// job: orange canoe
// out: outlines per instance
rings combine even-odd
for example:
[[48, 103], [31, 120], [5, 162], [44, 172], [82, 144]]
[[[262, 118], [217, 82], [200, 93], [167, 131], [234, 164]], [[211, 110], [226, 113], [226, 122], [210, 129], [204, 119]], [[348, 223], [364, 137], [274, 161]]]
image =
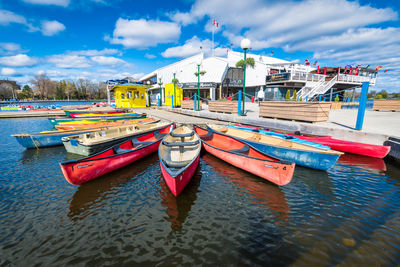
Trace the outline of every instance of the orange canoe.
[[156, 121], [152, 118], [144, 118], [142, 119], [125, 120], [115, 121], [100, 121], [97, 123], [79, 123], [75, 124], [71, 123], [67, 124], [60, 124], [54, 126], [59, 130], [68, 130], [83, 129], [97, 127], [101, 127], [118, 126], [130, 124], [140, 123], [151, 122]]

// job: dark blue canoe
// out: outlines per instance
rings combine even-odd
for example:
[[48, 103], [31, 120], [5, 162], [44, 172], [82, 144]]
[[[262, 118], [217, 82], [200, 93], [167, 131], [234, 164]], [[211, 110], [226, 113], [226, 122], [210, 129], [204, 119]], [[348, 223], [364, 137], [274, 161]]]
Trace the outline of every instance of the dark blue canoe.
[[78, 135], [101, 130], [101, 128], [97, 127], [96, 128], [79, 130], [61, 131], [51, 131], [33, 134], [18, 134], [12, 135], [18, 142], [20, 144], [26, 148], [38, 148], [54, 146], [63, 145], [62, 138], [67, 137], [73, 135]]
[[242, 130], [234, 128], [217, 125], [210, 125], [209, 127], [214, 131], [223, 133], [223, 134], [231, 136], [254, 147], [265, 154], [278, 159], [291, 161], [298, 165], [320, 170], [327, 170], [336, 164], [337, 160], [344, 153], [328, 149], [322, 149], [298, 143], [283, 139], [254, 132]]

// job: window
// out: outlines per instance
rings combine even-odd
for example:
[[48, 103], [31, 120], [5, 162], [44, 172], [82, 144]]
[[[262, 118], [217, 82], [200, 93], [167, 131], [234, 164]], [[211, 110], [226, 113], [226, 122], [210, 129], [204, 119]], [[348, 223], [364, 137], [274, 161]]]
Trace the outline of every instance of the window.
[[123, 93], [121, 93], [121, 99], [125, 99], [125, 94]]
[[127, 92], [127, 97], [128, 99], [132, 99], [132, 92], [130, 91]]
[[141, 97], [141, 99], [144, 99], [144, 94], [142, 92]]
[[135, 98], [139, 98], [139, 93], [137, 92], [135, 92]]

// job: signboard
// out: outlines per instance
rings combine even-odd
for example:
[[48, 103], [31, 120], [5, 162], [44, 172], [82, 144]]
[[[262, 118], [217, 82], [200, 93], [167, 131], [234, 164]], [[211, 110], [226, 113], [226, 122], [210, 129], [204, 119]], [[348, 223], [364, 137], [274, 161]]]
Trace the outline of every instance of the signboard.
[[[184, 89], [197, 89], [198, 87], [198, 83], [194, 82], [195, 83], [178, 83], [179, 86]], [[205, 88], [215, 88], [217, 87], [217, 83], [213, 82], [200, 82], [200, 88], [204, 89]]]
[[225, 79], [223, 84], [226, 86], [231, 87], [239, 87], [243, 86], [243, 80], [239, 79], [233, 79], [227, 78]]
[[278, 81], [289, 80], [290, 78], [290, 73], [279, 73], [281, 74], [277, 74], [267, 75], [266, 78], [266, 82], [273, 82]]

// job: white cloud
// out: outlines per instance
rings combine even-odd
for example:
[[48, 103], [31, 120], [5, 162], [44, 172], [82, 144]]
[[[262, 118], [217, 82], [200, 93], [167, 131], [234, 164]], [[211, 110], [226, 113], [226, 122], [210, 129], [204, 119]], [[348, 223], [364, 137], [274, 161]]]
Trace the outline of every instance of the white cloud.
[[93, 56], [95, 57], [91, 57], [91, 61], [92, 60], [97, 63], [101, 65], [109, 65], [113, 66], [114, 65], [126, 63], [125, 61], [114, 57], [98, 56]]
[[61, 68], [84, 68], [91, 67], [90, 61], [85, 57], [81, 56], [73, 55], [53, 55], [48, 58], [48, 62], [54, 64], [56, 67]]
[[[184, 45], [181, 46], [171, 47], [162, 52], [161, 55], [166, 58], [174, 57], [183, 58], [191, 56], [202, 52], [206, 55], [212, 55], [212, 49], [213, 45], [211, 40], [205, 39], [207, 40], [200, 40], [197, 36], [193, 36], [192, 38], [186, 41]], [[227, 54], [227, 48], [217, 47], [219, 45], [216, 43], [214, 47], [216, 47], [214, 52], [215, 56], [223, 56]]]
[[42, 31], [43, 35], [48, 36], [52, 36], [59, 33], [60, 32], [65, 30], [66, 29], [64, 25], [63, 24], [59, 22], [54, 20], [55, 21], [42, 21]]
[[104, 38], [114, 44], [120, 44], [127, 48], [135, 48], [142, 49], [154, 46], [161, 43], [169, 43], [177, 41], [180, 37], [181, 31], [180, 27], [177, 23], [164, 21], [139, 19], [140, 20], [128, 20], [119, 18], [115, 27], [112, 38], [108, 37]]
[[32, 4], [47, 5], [55, 5], [59, 6], [66, 7], [70, 4], [70, 0], [23, 0], [24, 2]]
[[25, 17], [18, 15], [10, 11], [6, 10], [0, 9], [0, 25], [7, 25], [11, 23], [27, 24]]
[[152, 54], [147, 53], [146, 52], [145, 57], [149, 59], [153, 59], [157, 57], [156, 56]]
[[196, 18], [189, 13], [186, 13], [177, 11], [169, 14], [168, 15], [172, 20], [185, 26], [187, 25], [195, 22]]
[[122, 54], [119, 50], [115, 49], [111, 49], [105, 48], [107, 49], [99, 50], [87, 50], [75, 51], [71, 51], [67, 52], [68, 54], [73, 55], [92, 56], [110, 55], [119, 54], [117, 55], [122, 55]]
[[11, 68], [2, 68], [1, 73], [1, 75], [8, 76], [12, 76], [16, 74], [17, 74], [16, 70]]
[[15, 43], [0, 43], [0, 54], [6, 55], [10, 54], [14, 54], [23, 52], [20, 45]]
[[37, 64], [37, 60], [28, 56], [24, 54], [19, 54], [14, 56], [0, 57], [0, 65], [11, 66], [16, 67], [31, 66]]

